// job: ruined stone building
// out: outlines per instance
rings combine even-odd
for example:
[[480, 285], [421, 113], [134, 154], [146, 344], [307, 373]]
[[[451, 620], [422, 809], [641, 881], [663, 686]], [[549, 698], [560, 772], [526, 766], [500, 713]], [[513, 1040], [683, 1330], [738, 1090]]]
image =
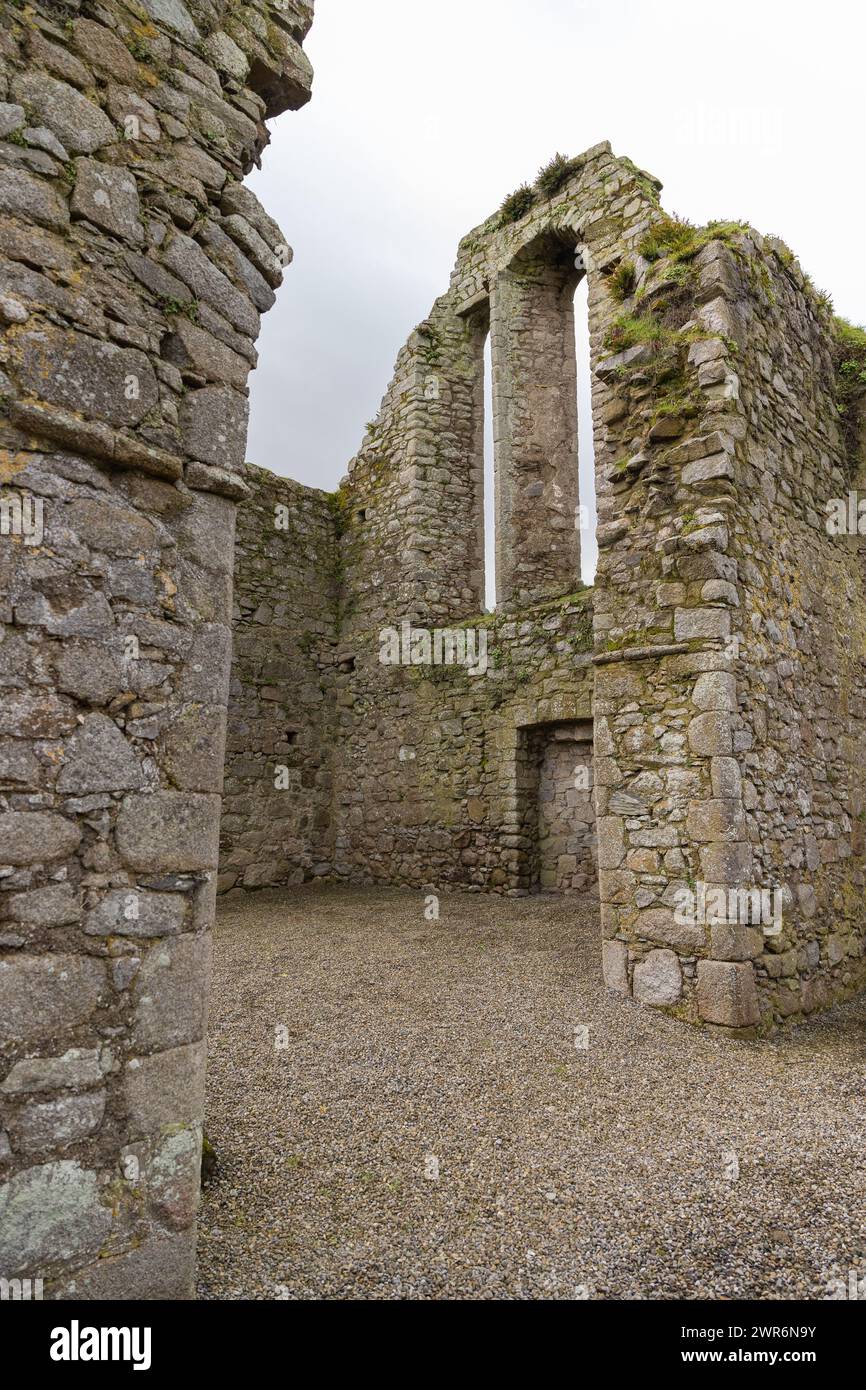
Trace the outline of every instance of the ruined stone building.
[[[864, 465], [861, 414], [866, 336], [837, 321], [782, 242], [734, 222], [696, 229], [662, 213], [658, 182], [603, 144], [570, 161], [559, 159], [461, 242], [450, 286], [399, 354], [394, 380], [336, 497], [248, 468], [249, 497], [240, 508], [235, 573], [235, 637], [224, 799], [221, 888], [230, 890], [316, 878], [515, 893], [598, 889], [606, 985], [685, 1019], [744, 1031], [807, 1014], [855, 991], [864, 981], [864, 630], [860, 539], [831, 525], [834, 498], [848, 505]], [[587, 273], [599, 563], [593, 589], [581, 587], [573, 291]], [[492, 352], [497, 606], [483, 613], [483, 348], [489, 332]], [[486, 669], [437, 660], [425, 637], [443, 629], [484, 639]], [[721, 888], [726, 906], [764, 890], [772, 915], [711, 910]], [[693, 921], [681, 910], [684, 891], [694, 898]]]
[[[603, 145], [552, 165], [461, 242], [450, 285], [404, 346], [380, 411], [335, 495], [244, 466], [248, 380], [259, 324], [290, 255], [281, 233], [241, 181], [267, 142], [264, 120], [308, 99], [312, 72], [300, 46], [313, 16], [304, 0], [70, 0], [6, 11], [0, 33], [0, 253], [3, 263], [2, 444], [0, 822], [0, 1276], [44, 1278], [52, 1296], [188, 1297], [192, 1289], [210, 944], [223, 796], [219, 888], [232, 893], [315, 880], [493, 892], [597, 892], [606, 987], [695, 1024], [761, 1032], [842, 999], [863, 984], [866, 627], [856, 496], [864, 466], [861, 402], [866, 339], [837, 322], [783, 243], [736, 223], [694, 229], [662, 212], [657, 181]], [[587, 276], [600, 566], [592, 590], [581, 586], [573, 297]], [[493, 376], [497, 604], [484, 613], [484, 345], [489, 334]], [[677, 895], [713, 890], [778, 890], [782, 916], [770, 925], [680, 912]], [[853, 532], [827, 525], [828, 503], [855, 495]]]

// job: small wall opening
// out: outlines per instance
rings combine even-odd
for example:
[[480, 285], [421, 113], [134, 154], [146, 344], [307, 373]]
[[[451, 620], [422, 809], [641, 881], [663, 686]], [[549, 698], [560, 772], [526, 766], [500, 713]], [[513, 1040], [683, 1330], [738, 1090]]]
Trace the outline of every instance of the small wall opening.
[[593, 730], [592, 719], [531, 726], [521, 731], [521, 747], [518, 753], [521, 821], [526, 848], [526, 866], [523, 883], [532, 893], [569, 894], [598, 894], [596, 823], [593, 796]]

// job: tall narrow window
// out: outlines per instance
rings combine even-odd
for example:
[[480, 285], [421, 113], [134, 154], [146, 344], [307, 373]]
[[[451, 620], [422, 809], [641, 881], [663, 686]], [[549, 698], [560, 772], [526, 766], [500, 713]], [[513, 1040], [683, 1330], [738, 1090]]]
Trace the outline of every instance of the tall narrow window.
[[574, 303], [575, 340], [577, 373], [578, 464], [579, 490], [579, 508], [576, 520], [580, 528], [581, 578], [589, 586], [594, 582], [598, 553], [596, 534], [597, 513], [596, 507], [589, 334], [588, 299], [588, 278], [583, 276], [576, 289]]
[[483, 488], [484, 506], [485, 598], [485, 608], [492, 612], [496, 606], [496, 521], [492, 387], [492, 361], [491, 338], [488, 333], [484, 348], [484, 480]]

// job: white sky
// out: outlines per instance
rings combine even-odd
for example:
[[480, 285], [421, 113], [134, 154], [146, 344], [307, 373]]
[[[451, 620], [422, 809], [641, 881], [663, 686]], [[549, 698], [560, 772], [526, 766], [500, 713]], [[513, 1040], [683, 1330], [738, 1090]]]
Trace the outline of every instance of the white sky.
[[[817, 5], [779, 0], [725, 0], [724, 6], [681, 0], [316, 0], [316, 19], [305, 45], [316, 71], [312, 103], [271, 123], [272, 143], [249, 181], [296, 253], [259, 340], [260, 366], [251, 377], [250, 461], [326, 490], [336, 487], [379, 405], [401, 344], [447, 286], [459, 239], [559, 150], [571, 156], [604, 139], [664, 181], [664, 208], [690, 219], [741, 218], [784, 238], [845, 317], [866, 322], [866, 277], [863, 273], [864, 201], [863, 111], [866, 7], [854, 0], [824, 0]], [[579, 393], [582, 425], [589, 424], [585, 384]]]

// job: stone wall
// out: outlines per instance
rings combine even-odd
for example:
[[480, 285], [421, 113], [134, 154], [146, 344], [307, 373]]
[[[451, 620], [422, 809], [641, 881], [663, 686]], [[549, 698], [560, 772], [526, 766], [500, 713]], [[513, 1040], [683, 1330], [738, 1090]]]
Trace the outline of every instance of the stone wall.
[[338, 546], [334, 509], [327, 495], [249, 466], [244, 476], [252, 494], [239, 510], [237, 535], [233, 666], [230, 692], [219, 890], [290, 884], [330, 872], [333, 858], [334, 727], [336, 722], [335, 685], [340, 672], [336, 636], [338, 613]]
[[[762, 1028], [844, 997], [864, 981], [863, 846], [855, 825], [861, 809], [857, 771], [863, 735], [863, 568], [855, 547], [826, 533], [827, 501], [844, 494], [850, 473], [839, 428], [832, 316], [786, 249], [739, 223], [696, 229], [672, 222], [640, 244], [625, 298], [626, 314], [608, 337], [611, 354], [596, 367], [600, 414], [601, 557], [596, 587], [596, 791], [606, 979], [611, 986], [692, 1020], [741, 1029]], [[754, 904], [760, 890], [773, 900], [756, 921]], [[699, 909], [693, 921], [681, 913], [686, 891]]]
[[866, 573], [862, 537], [827, 533], [829, 499], [847, 500], [859, 481], [862, 451], [848, 454], [840, 428], [837, 326], [783, 243], [750, 232], [723, 259], [737, 354], [716, 359], [738, 378], [741, 428], [735, 451], [736, 520], [731, 548], [738, 560], [741, 611], [736, 710], [731, 741], [740, 768], [746, 845], [739, 869], [745, 880], [781, 886], [786, 897], [782, 933], [766, 938], [763, 951], [751, 940], [761, 1014], [778, 1018], [807, 1014], [855, 991], [866, 979], [864, 904], [864, 796], [862, 778], [866, 745]]
[[300, 46], [313, 14], [304, 0], [230, 5], [202, 0], [72, 0], [5, 8], [0, 24], [0, 313], [6, 326], [0, 375], [0, 469], [4, 522], [0, 544], [0, 1092], [0, 1276], [43, 1278], [47, 1297], [190, 1297], [203, 1104], [207, 998], [229, 670], [235, 510], [243, 485], [247, 375], [256, 362], [254, 339], [290, 256], [281, 233], [240, 181], [269, 140], [264, 119], [308, 100], [311, 70]]
[[[220, 886], [224, 891], [319, 877], [345, 881], [447, 885], [525, 892], [537, 880], [537, 795], [540, 751], [528, 742], [531, 729], [588, 717], [591, 709], [591, 617], [586, 590], [540, 602], [515, 614], [478, 614], [449, 631], [475, 645], [476, 666], [418, 660], [434, 653], [433, 629], [408, 624], [346, 635], [354, 605], [340, 558], [353, 543], [346, 497], [332, 498], [251, 467], [246, 476], [252, 495], [241, 507], [236, 560], [236, 627], [225, 788]], [[288, 531], [273, 530], [275, 498], [288, 508]], [[534, 768], [533, 796], [519, 786], [523, 758]], [[289, 772], [275, 786], [274, 768]], [[297, 735], [288, 746], [284, 741], [287, 728]]]
[[539, 748], [538, 793], [538, 884], [541, 891], [558, 893], [595, 891], [597, 883], [596, 841], [592, 770], [593, 760], [591, 720], [584, 724], [569, 724], [542, 730], [544, 737]]
[[474, 634], [476, 656], [486, 647], [486, 657], [471, 668], [417, 661], [425, 654], [427, 626], [412, 626], [415, 637], [404, 643], [401, 623], [396, 624], [407, 663], [383, 664], [380, 658], [394, 643], [373, 630], [355, 641], [355, 667], [342, 678], [335, 775], [337, 830], [333, 874], [357, 882], [446, 885], [524, 893], [538, 883], [537, 844], [538, 756], [528, 739], [538, 726], [591, 717], [591, 625], [587, 590], [543, 602], [514, 613], [468, 617], [455, 631]]

